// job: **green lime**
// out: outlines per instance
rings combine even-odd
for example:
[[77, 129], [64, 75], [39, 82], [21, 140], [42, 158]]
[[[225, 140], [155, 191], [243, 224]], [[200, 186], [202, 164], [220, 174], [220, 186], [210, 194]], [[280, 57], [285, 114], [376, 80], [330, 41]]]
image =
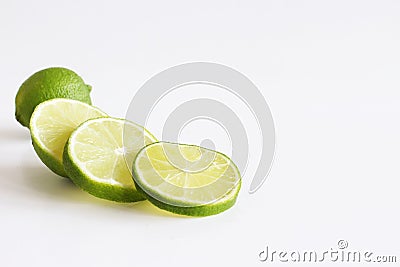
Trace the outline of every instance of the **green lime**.
[[30, 122], [30, 131], [34, 148], [37, 154], [44, 164], [55, 173], [61, 176], [67, 177], [62, 162], [62, 155], [64, 147], [71, 133], [82, 123], [92, 118], [105, 117], [107, 115], [99, 109], [85, 103], [75, 100], [61, 98], [57, 99], [53, 99], [43, 102], [36, 107], [32, 115]]
[[23, 126], [28, 127], [32, 113], [37, 105], [46, 100], [57, 98], [66, 98], [78, 100], [86, 103], [91, 104], [90, 94], [91, 86], [84, 83], [81, 77], [71, 70], [59, 67], [55, 67], [51, 68], [48, 68], [35, 73], [24, 82], [19, 89], [15, 99], [15, 106], [16, 104], [15, 114], [16, 118]]
[[[133, 202], [145, 199], [143, 195], [136, 190], [132, 177], [131, 171], [127, 164], [127, 159], [132, 159], [131, 165], [138, 151], [146, 145], [157, 141], [154, 136], [141, 126], [136, 124], [122, 119], [108, 118], [98, 118], [86, 122], [79, 126], [71, 135], [64, 149], [63, 160], [65, 170], [68, 175], [75, 184], [92, 195], [101, 198], [119, 202]], [[129, 141], [124, 140], [124, 135], [128, 135]]]
[[139, 152], [134, 162], [133, 168], [134, 174], [134, 181], [138, 190], [145, 194], [148, 200], [156, 206], [162, 209], [179, 214], [193, 216], [206, 216], [219, 213], [233, 206], [236, 200], [241, 184], [241, 177], [237, 167], [228, 157], [221, 153], [197, 146], [163, 142], [159, 142], [148, 145]]

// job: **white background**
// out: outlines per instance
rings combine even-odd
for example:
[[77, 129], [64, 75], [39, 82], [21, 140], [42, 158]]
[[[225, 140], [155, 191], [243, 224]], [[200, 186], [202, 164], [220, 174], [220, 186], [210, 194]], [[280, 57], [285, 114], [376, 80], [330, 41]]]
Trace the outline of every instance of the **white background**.
[[[338, 239], [346, 239], [351, 250], [367, 250], [384, 255], [400, 255], [399, 179], [400, 127], [400, 1], [390, 1], [193, 1], [1, 1], [0, 6], [0, 226], [0, 266], [266, 266], [258, 258], [258, 254], [266, 245], [275, 250], [310, 250], [323, 251], [336, 248]], [[265, 184], [253, 196], [246, 193], [252, 177], [247, 174], [237, 205], [220, 215], [203, 218], [181, 218], [155, 209], [150, 204], [122, 205], [97, 199], [77, 189], [69, 182], [54, 175], [42, 164], [33, 151], [27, 129], [20, 126], [14, 119], [14, 98], [21, 83], [35, 71], [49, 66], [65, 66], [74, 70], [93, 86], [92, 97], [94, 103], [112, 116], [123, 117], [135, 92], [148, 78], [169, 67], [192, 61], [212, 61], [233, 67], [249, 77], [260, 89], [270, 105], [276, 124], [277, 148], [274, 166]]]

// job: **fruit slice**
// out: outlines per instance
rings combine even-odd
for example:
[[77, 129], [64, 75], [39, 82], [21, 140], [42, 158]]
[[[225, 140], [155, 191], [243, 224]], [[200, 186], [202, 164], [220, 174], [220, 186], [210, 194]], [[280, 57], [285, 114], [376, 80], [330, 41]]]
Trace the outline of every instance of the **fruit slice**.
[[187, 145], [163, 142], [158, 142], [147, 146], [138, 153], [133, 166], [136, 188], [147, 196], [148, 200], [160, 208], [174, 213], [193, 216], [206, 216], [219, 213], [231, 207], [235, 202], [240, 189], [241, 181], [240, 174], [236, 166], [228, 157], [221, 153], [204, 148], [192, 145]]
[[[132, 159], [131, 166], [138, 151], [146, 145], [157, 141], [154, 136], [141, 126], [125, 120], [112, 118], [100, 118], [87, 121], [78, 127], [71, 135], [64, 149], [63, 157], [65, 170], [73, 182], [82, 189], [95, 196], [101, 198], [119, 202], [133, 202], [145, 199], [143, 195], [136, 190], [131, 173], [125, 159]], [[125, 141], [129, 139], [130, 142], [123, 142], [125, 133]]]
[[53, 99], [43, 102], [36, 107], [32, 115], [30, 122], [30, 131], [34, 148], [38, 156], [47, 167], [55, 173], [61, 176], [67, 177], [62, 164], [62, 155], [65, 143], [66, 143], [71, 133], [82, 123], [89, 119], [108, 116], [106, 114], [97, 108], [82, 102], [75, 100], [60, 98], [58, 99]]

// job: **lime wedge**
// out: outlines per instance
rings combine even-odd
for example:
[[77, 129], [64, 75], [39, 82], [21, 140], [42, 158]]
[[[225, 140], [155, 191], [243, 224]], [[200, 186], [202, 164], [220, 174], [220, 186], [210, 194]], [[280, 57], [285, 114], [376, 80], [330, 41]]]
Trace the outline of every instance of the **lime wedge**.
[[79, 101], [68, 99], [60, 98], [58, 99], [53, 99], [43, 102], [36, 107], [32, 115], [30, 122], [30, 131], [34, 148], [38, 156], [47, 167], [55, 173], [61, 176], [67, 177], [62, 164], [62, 155], [65, 143], [66, 143], [71, 133], [82, 123], [89, 119], [108, 116], [106, 114], [97, 108]]
[[174, 213], [193, 216], [206, 216], [219, 213], [231, 207], [235, 203], [241, 184], [241, 177], [237, 167], [228, 157], [221, 153], [197, 146], [163, 142], [159, 142], [148, 145], [139, 152], [134, 162], [133, 168], [134, 174], [134, 179], [137, 189], [146, 195], [149, 201], [160, 208]]
[[[136, 190], [132, 177], [131, 171], [126, 162], [126, 159], [132, 159], [131, 166], [138, 151], [146, 145], [157, 141], [154, 136], [141, 126], [136, 124], [122, 119], [108, 118], [98, 118], [86, 122], [81, 125], [72, 133], [64, 150], [63, 159], [66, 172], [73, 182], [82, 189], [95, 196], [101, 198], [119, 202], [133, 202], [145, 199], [143, 195]], [[128, 135], [130, 142], [123, 142], [124, 138], [124, 130]]]

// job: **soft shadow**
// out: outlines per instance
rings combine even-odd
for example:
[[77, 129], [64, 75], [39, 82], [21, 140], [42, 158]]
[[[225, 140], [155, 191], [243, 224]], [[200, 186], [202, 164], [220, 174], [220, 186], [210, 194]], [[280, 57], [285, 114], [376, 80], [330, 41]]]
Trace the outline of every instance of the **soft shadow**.
[[15, 127], [5, 128], [1, 128], [0, 131], [0, 139], [7, 140], [11, 140], [15, 141], [22, 140], [30, 140], [30, 136], [29, 129], [21, 126], [19, 129]]
[[87, 194], [80, 189], [74, 185], [72, 181], [66, 178], [61, 177], [53, 173], [44, 167], [40, 166], [22, 166], [22, 172], [24, 176], [23, 181], [29, 189], [33, 190], [38, 193], [39, 193], [45, 197], [55, 200], [64, 201], [82, 202], [84, 203], [95, 202], [98, 200], [91, 196]]
[[22, 180], [28, 188], [50, 199], [65, 202], [75, 202], [95, 205], [99, 207], [122, 210], [132, 213], [136, 212], [152, 216], [177, 217], [184, 217], [167, 212], [159, 209], [147, 201], [143, 201], [135, 203], [121, 203], [100, 199], [93, 196], [77, 187], [71, 180], [59, 176], [53, 173], [44, 167], [38, 166], [35, 167], [31, 166], [25, 166], [21, 168], [25, 178]]
[[150, 214], [154, 214], [158, 216], [161, 216], [175, 218], [190, 218], [190, 217], [172, 213], [170, 212], [165, 211], [154, 206], [148, 201], [141, 201], [143, 202], [138, 202], [135, 206], [135, 210], [137, 210], [141, 212]]

